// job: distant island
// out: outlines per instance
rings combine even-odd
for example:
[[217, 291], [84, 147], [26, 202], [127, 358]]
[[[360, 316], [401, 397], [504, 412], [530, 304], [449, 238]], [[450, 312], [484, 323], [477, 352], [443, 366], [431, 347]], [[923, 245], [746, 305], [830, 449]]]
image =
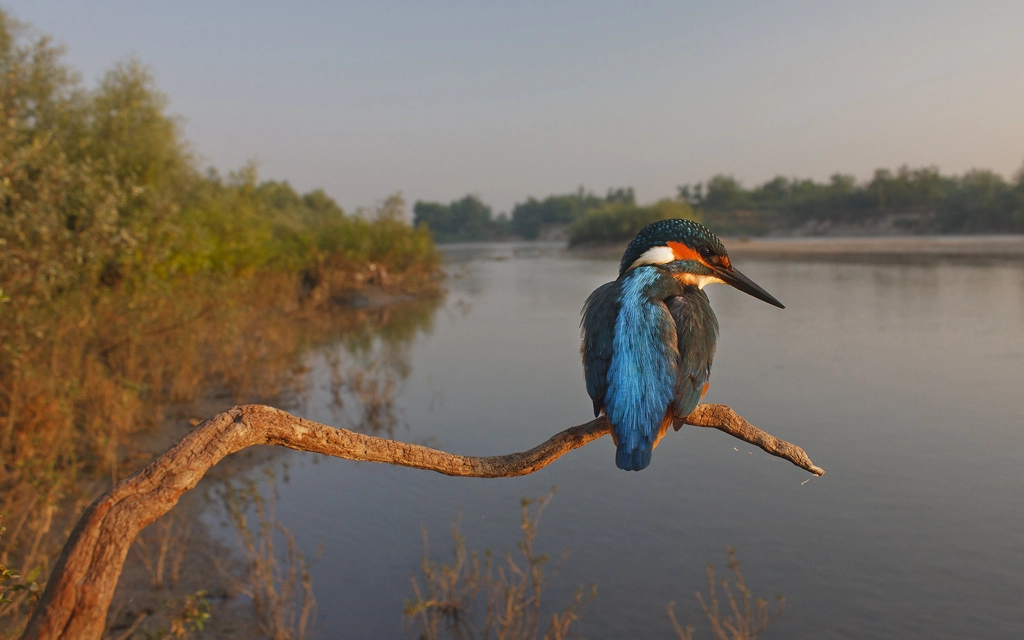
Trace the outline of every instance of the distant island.
[[779, 236], [879, 236], [939, 234], [1024, 233], [1024, 169], [1010, 181], [990, 170], [973, 170], [962, 175], [943, 176], [936, 167], [911, 168], [905, 165], [896, 170], [877, 169], [870, 181], [858, 183], [854, 176], [836, 173], [826, 182], [780, 176], [747, 190], [734, 177], [718, 174], [705, 183], [680, 185], [677, 195], [648, 205], [637, 205], [633, 188], [610, 189], [604, 198], [581, 188], [575, 193], [549, 196], [542, 200], [532, 197], [515, 205], [511, 215], [494, 216], [489, 206], [472, 194], [450, 204], [416, 201], [414, 208], [414, 226], [428, 228], [438, 242], [520, 239], [566, 239], [570, 245], [620, 242], [633, 236], [642, 226], [659, 219], [678, 217], [699, 220], [722, 235]]

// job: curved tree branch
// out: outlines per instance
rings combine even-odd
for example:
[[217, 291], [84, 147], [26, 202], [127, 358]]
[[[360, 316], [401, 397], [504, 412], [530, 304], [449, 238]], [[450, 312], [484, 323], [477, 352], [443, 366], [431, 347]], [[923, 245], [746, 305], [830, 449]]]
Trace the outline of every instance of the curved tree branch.
[[[194, 487], [210, 468], [229, 454], [256, 444], [278, 445], [353, 460], [393, 464], [464, 477], [512, 477], [533, 473], [569, 452], [611, 432], [604, 417], [562, 431], [540, 445], [525, 452], [493, 457], [460, 456], [421, 446], [361, 434], [306, 420], [264, 405], [240, 405], [203, 422], [155, 460], [99, 497], [84, 513], [69, 538], [21, 640], [69, 638], [99, 639], [103, 634], [107, 612], [129, 548], [140, 530], [170, 510], [184, 493]], [[689, 425], [716, 428], [820, 476], [825, 472], [812, 464], [803, 449], [761, 431], [724, 405], [699, 405], [687, 419]]]

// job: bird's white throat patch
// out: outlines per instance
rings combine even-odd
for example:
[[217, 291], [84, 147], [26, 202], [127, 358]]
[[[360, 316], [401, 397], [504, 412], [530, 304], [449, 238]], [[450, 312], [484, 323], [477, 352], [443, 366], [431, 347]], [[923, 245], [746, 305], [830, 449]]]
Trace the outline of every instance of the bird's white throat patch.
[[675, 260], [675, 255], [672, 249], [667, 246], [656, 246], [647, 250], [630, 265], [630, 269], [647, 264], [657, 265], [666, 264]]

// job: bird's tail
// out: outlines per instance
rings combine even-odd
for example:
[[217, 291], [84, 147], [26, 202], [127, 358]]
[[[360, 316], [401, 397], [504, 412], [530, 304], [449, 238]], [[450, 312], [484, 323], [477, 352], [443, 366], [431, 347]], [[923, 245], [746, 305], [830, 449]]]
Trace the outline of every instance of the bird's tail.
[[650, 465], [653, 451], [674, 421], [675, 417], [671, 407], [662, 422], [659, 429], [652, 440], [644, 439], [634, 443], [629, 443], [630, 438], [616, 438], [616, 464], [619, 469], [630, 471], [641, 471]]
[[619, 445], [616, 451], [616, 464], [619, 469], [630, 471], [639, 471], [644, 469], [649, 466], [652, 458], [652, 452], [649, 443], [644, 442], [641, 446], [647, 446], [646, 450], [640, 447], [629, 449], [625, 446]]

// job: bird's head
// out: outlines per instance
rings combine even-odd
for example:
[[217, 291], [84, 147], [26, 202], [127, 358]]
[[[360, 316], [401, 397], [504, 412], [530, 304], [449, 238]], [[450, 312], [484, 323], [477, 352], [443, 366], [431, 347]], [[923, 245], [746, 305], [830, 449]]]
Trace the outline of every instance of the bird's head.
[[681, 219], [668, 219], [652, 223], [643, 228], [629, 244], [623, 256], [620, 268], [620, 277], [631, 269], [643, 265], [655, 265], [666, 269], [680, 282], [702, 288], [707, 284], [714, 283], [728, 284], [748, 294], [780, 308], [785, 308], [783, 304], [747, 277], [733, 267], [726, 250], [720, 239], [704, 226], [693, 221]]

